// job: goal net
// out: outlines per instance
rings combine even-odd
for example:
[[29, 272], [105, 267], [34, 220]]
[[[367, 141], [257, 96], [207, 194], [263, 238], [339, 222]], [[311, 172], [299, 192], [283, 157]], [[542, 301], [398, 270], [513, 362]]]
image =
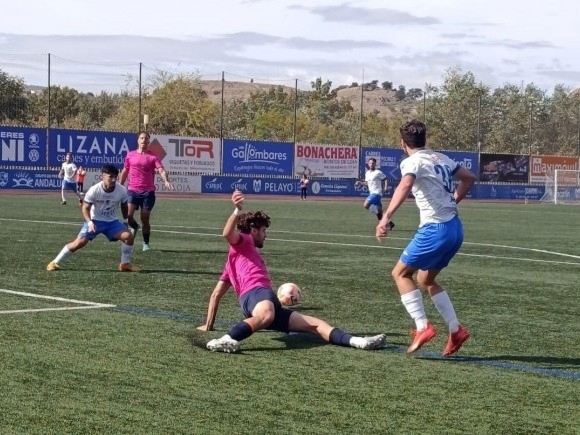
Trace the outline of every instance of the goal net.
[[557, 170], [546, 172], [545, 185], [545, 193], [539, 201], [557, 204], [580, 204], [580, 170], [563, 170], [557, 169]]

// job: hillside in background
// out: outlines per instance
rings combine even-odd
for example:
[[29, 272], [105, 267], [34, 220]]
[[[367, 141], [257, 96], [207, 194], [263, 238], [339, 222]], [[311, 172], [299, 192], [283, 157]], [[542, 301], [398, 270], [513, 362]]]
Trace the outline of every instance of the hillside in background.
[[[366, 114], [377, 111], [380, 117], [390, 117], [397, 114], [412, 115], [417, 115], [422, 105], [421, 101], [405, 99], [401, 100], [396, 99], [396, 90], [385, 90], [378, 88], [371, 91], [363, 91], [363, 112]], [[236, 99], [245, 100], [253, 93], [259, 90], [265, 91], [278, 85], [254, 83], [232, 82], [224, 82], [224, 101], [227, 103]], [[337, 91], [337, 98], [348, 100], [355, 111], [359, 110], [361, 103], [361, 86], [341, 89]], [[221, 94], [222, 84], [218, 79], [214, 81], [201, 81], [201, 86], [211, 100], [219, 104], [222, 98]], [[294, 92], [294, 88], [286, 86], [282, 86], [285, 91], [290, 92]]]

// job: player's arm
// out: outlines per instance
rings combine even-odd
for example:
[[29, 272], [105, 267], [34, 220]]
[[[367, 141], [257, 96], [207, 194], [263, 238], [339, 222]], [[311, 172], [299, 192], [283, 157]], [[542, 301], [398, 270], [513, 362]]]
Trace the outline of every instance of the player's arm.
[[174, 187], [169, 180], [168, 175], [163, 166], [161, 166], [157, 168], [158, 172], [162, 179], [167, 189], [174, 190]]
[[119, 179], [119, 183], [122, 185], [124, 185], [127, 180], [128, 174], [128, 168], [126, 167], [124, 167], [121, 172]]
[[355, 185], [358, 186], [366, 186], [368, 185], [368, 181], [367, 183], [366, 181], [361, 179], [357, 179], [355, 182]]
[[464, 167], [460, 167], [453, 177], [456, 180], [460, 180], [454, 194], [455, 203], [459, 203], [467, 194], [470, 190], [474, 183], [476, 179], [476, 177], [474, 173]]
[[376, 238], [384, 237], [387, 235], [388, 223], [390, 221], [397, 210], [405, 201], [411, 192], [415, 179], [414, 174], [406, 174], [401, 180], [394, 192], [387, 209], [382, 218], [377, 225], [376, 230]]
[[222, 233], [223, 237], [227, 240], [230, 245], [235, 245], [239, 243], [241, 237], [239, 233], [236, 228], [239, 213], [242, 211], [244, 198], [243, 194], [240, 190], [235, 190], [232, 195], [232, 202], [235, 207], [234, 211], [229, 217], [225, 225]]
[[85, 195], [85, 198], [82, 204], [81, 211], [84, 220], [87, 224], [87, 228], [89, 232], [95, 232], [96, 228], [96, 227], [90, 216], [90, 212], [92, 204], [91, 202], [87, 202], [87, 200], [91, 201], [91, 198], [87, 199]]
[[210, 299], [205, 324], [201, 325], [196, 329], [204, 331], [209, 331], [213, 330], [214, 324], [218, 309], [219, 303], [221, 299], [229, 289], [231, 285], [229, 281], [222, 281], [220, 278], [213, 290]]
[[125, 202], [121, 202], [120, 206], [122, 215], [124, 221], [127, 222], [128, 218], [128, 201], [123, 201]]
[[63, 178], [64, 176], [64, 169], [62, 166], [61, 168], [58, 175], [59, 178]]

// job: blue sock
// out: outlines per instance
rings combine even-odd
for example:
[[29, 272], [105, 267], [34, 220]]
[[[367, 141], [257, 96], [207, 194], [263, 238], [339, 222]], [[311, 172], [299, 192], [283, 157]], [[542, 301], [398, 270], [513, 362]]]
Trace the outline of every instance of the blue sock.
[[241, 321], [232, 327], [229, 332], [230, 337], [236, 341], [240, 341], [245, 339], [252, 335], [253, 331], [249, 324], [243, 321]]
[[330, 333], [329, 342], [336, 345], [350, 347], [350, 340], [352, 337], [352, 335], [338, 328], [333, 328]]

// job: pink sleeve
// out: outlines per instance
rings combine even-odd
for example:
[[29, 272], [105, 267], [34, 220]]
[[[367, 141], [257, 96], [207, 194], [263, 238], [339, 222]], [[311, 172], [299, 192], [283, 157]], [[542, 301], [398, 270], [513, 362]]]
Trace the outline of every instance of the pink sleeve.
[[230, 282], [229, 276], [225, 267], [224, 268], [220, 277], [219, 280], [220, 281], [231, 283]]
[[130, 167], [130, 153], [128, 153], [125, 158], [124, 161], [124, 168], [128, 170]]
[[155, 154], [154, 166], [155, 164], [155, 169], [163, 168], [163, 165], [157, 156]]

